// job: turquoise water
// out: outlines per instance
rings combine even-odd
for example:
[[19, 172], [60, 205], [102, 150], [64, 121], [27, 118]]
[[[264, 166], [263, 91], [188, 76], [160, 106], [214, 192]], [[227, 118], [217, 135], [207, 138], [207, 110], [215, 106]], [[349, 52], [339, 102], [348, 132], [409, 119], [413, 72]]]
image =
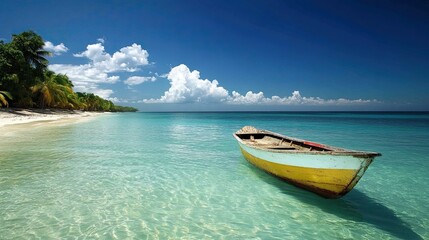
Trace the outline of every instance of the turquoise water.
[[[417, 239], [429, 239], [429, 114], [371, 113], [129, 113], [123, 114], [107, 114], [85, 122], [65, 125], [38, 125], [24, 131], [2, 133], [0, 141], [0, 239], [92, 239], [96, 238], [119, 239]], [[250, 165], [242, 156], [231, 134], [245, 125], [251, 125], [292, 136], [346, 148], [381, 152], [383, 156], [376, 159], [352, 192], [340, 199], [328, 200], [290, 185]]]

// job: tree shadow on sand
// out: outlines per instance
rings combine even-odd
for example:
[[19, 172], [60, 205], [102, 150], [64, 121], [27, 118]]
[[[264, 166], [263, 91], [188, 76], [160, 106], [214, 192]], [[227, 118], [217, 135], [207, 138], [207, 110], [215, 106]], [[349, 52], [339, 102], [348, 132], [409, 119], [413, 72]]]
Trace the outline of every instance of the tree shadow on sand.
[[326, 199], [317, 195], [289, 184], [276, 177], [272, 176], [257, 168], [249, 164], [248, 167], [252, 169], [256, 176], [262, 180], [278, 188], [283, 193], [294, 197], [304, 203], [315, 206], [328, 213], [333, 214], [340, 218], [352, 221], [367, 223], [396, 237], [402, 239], [424, 239], [412, 230], [409, 224], [397, 216], [395, 212], [357, 189], [353, 190], [344, 197], [339, 199]]

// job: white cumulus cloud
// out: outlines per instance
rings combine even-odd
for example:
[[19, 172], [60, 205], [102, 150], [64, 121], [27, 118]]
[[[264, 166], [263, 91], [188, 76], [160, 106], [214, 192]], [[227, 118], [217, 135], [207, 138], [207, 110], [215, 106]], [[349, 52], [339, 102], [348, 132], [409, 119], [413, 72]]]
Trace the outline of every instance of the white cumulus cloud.
[[305, 97], [301, 96], [300, 91], [294, 90], [290, 96], [285, 97], [273, 96], [268, 98], [264, 96], [263, 92], [255, 93], [251, 91], [247, 92], [244, 96], [237, 92], [233, 91], [232, 96], [228, 98], [228, 103], [233, 104], [257, 104], [280, 105], [340, 105], [361, 104], [375, 102], [378, 100], [369, 100], [359, 99], [353, 100], [341, 98], [337, 99], [325, 99], [318, 97]]
[[228, 103], [239, 104], [256, 104], [261, 102], [264, 101], [264, 96], [263, 92], [255, 93], [254, 93], [251, 91], [247, 92], [244, 96], [239, 93], [235, 91], [233, 91], [231, 96], [228, 97]]
[[124, 81], [125, 84], [130, 85], [137, 85], [141, 84], [145, 82], [152, 81], [152, 82], [156, 80], [156, 77], [152, 76], [151, 77], [137, 76], [133, 76]]
[[92, 90], [92, 94], [93, 92], [94, 94], [99, 96], [105, 99], [108, 99], [110, 95], [111, 96], [114, 92], [114, 91], [110, 89], [97, 89], [99, 88]]
[[62, 43], [55, 45], [51, 42], [50, 41], [46, 41], [44, 44], [43, 49], [47, 51], [51, 52], [56, 55], [60, 55], [68, 51], [68, 48]]
[[139, 66], [149, 65], [148, 59], [149, 55], [148, 52], [139, 45], [134, 43], [130, 46], [124, 47], [120, 49], [120, 51], [116, 52], [112, 55], [105, 52], [104, 46], [100, 43], [96, 43], [87, 46], [87, 50], [81, 53], [74, 54], [75, 57], [85, 57], [91, 60], [91, 62], [94, 66], [96, 68], [105, 72], [115, 72], [120, 71], [133, 72], [139, 70]]
[[80, 53], [74, 54], [75, 57], [87, 58], [90, 63], [77, 65], [67, 64], [55, 64], [49, 65], [49, 69], [55, 72], [65, 74], [68, 76], [73, 83], [76, 91], [90, 92], [99, 95], [100, 97], [107, 98], [111, 96], [114, 92], [110, 89], [104, 89], [100, 88], [99, 84], [113, 84], [120, 81], [120, 77], [111, 73], [124, 72], [135, 72], [141, 67], [149, 64], [148, 58], [149, 56], [148, 52], [139, 45], [134, 43], [130, 46], [123, 47], [118, 51], [112, 54], [107, 53], [101, 42], [95, 44], [91, 44], [87, 46], [86, 50]]
[[246, 105], [305, 105], [348, 105], [365, 104], [379, 102], [376, 100], [354, 99], [347, 99], [343, 98], [335, 99], [325, 99], [318, 97], [303, 97], [299, 91], [293, 91], [291, 95], [284, 97], [276, 96], [266, 97], [262, 91], [256, 93], [249, 91], [244, 95], [243, 95], [233, 90], [231, 96], [228, 91], [220, 85], [217, 80], [210, 81], [210, 80], [200, 78], [200, 72], [196, 70], [191, 71], [186, 65], [182, 64], [171, 69], [166, 78], [170, 81], [170, 88], [159, 99], [145, 99], [141, 102], [148, 103], [176, 103], [199, 102], [218, 102], [227, 104]]
[[200, 74], [197, 70], [191, 71], [186, 65], [182, 64], [171, 69], [166, 78], [170, 81], [170, 88], [158, 99], [145, 99], [144, 102], [149, 103], [174, 103], [197, 102], [220, 102], [225, 100], [228, 96], [228, 91], [224, 88], [220, 86], [217, 80], [200, 79]]

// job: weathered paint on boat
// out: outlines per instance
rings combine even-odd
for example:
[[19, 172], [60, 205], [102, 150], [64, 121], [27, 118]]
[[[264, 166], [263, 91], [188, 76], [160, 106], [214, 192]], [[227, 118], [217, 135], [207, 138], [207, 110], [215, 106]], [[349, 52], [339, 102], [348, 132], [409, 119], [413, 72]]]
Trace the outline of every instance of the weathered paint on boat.
[[238, 142], [243, 156], [252, 164], [295, 185], [306, 189], [328, 198], [337, 198], [344, 195], [353, 189], [375, 157], [381, 155], [378, 153], [356, 151], [327, 146], [319, 143], [310, 142], [285, 136], [264, 130], [259, 130], [251, 127], [247, 127], [235, 133], [234, 136]]

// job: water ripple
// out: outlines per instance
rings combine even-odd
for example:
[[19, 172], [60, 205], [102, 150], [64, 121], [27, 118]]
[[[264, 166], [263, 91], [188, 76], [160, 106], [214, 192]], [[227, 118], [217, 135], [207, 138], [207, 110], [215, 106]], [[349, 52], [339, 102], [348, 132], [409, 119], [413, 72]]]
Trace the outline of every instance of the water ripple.
[[[391, 116], [357, 115], [279, 114], [237, 113], [141, 114], [116, 114], [73, 125], [43, 127], [8, 135], [8, 139], [0, 139], [0, 239], [34, 238], [45, 239], [76, 238], [81, 239], [105, 238], [118, 239], [355, 239], [369, 238], [428, 239], [429, 213], [426, 207], [429, 197], [425, 183], [429, 180], [425, 170], [429, 167], [428, 141], [414, 144], [405, 137], [416, 136], [421, 140], [429, 140], [429, 120], [419, 115], [417, 119]], [[308, 138], [346, 147], [380, 151], [385, 155], [373, 164], [355, 190], [340, 200], [327, 200], [283, 182], [257, 169], [245, 161], [230, 134], [248, 123], [303, 138]], [[410, 127], [400, 127], [408, 121], [418, 123]]]

